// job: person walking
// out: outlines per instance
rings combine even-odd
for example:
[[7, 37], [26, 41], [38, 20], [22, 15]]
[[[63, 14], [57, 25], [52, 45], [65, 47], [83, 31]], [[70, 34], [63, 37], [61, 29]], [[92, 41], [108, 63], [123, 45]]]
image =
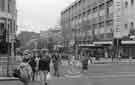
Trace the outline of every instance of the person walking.
[[50, 61], [51, 61], [50, 57], [48, 53], [48, 50], [45, 50], [41, 52], [42, 54], [42, 55], [39, 61], [39, 68], [40, 78], [42, 82], [43, 85], [47, 85], [47, 75], [49, 71], [50, 73]]
[[52, 60], [54, 68], [54, 75], [58, 77], [59, 77], [59, 67], [60, 57], [57, 52], [52, 56]]
[[18, 67], [17, 68], [19, 74], [18, 75], [19, 79], [25, 84], [23, 85], [28, 85], [28, 84], [32, 79], [32, 69], [30, 65], [29, 66], [29, 61], [30, 55], [28, 51], [25, 51], [24, 54], [23, 60], [22, 61]]
[[82, 59], [81, 58], [82, 61], [82, 72], [86, 72], [88, 69], [88, 56], [87, 55], [83, 53], [82, 57], [81, 55]]
[[88, 63], [89, 65], [89, 60], [91, 64], [93, 64], [92, 57], [92, 56], [89, 52], [88, 54], [88, 59], [89, 57]]
[[36, 63], [37, 65], [36, 61], [36, 57], [34, 55], [30, 57], [29, 64], [31, 66], [32, 70], [32, 80], [34, 81], [35, 80], [36, 70]]

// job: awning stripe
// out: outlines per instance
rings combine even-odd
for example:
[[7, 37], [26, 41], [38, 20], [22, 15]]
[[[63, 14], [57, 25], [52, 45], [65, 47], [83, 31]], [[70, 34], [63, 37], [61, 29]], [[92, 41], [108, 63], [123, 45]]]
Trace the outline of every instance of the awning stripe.
[[100, 42], [94, 42], [94, 44], [113, 44], [112, 41], [102, 41]]

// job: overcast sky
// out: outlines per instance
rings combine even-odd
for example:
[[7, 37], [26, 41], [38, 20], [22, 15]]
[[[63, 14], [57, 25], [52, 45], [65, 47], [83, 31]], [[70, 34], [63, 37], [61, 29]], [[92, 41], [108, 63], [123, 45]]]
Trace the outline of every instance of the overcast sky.
[[18, 17], [18, 30], [20, 31], [24, 30], [31, 31], [39, 32], [41, 30], [46, 30], [51, 27], [53, 27], [59, 23], [60, 21], [60, 13], [63, 9], [71, 4], [74, 0], [15, 0], [17, 1]]

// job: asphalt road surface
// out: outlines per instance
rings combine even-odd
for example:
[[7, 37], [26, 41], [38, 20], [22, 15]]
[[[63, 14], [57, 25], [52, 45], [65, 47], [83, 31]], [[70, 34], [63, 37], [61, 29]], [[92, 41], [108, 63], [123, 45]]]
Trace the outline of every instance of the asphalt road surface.
[[92, 64], [94, 65], [89, 65], [89, 67], [88, 71], [83, 73], [79, 71], [81, 71], [82, 70], [75, 67], [71, 68], [71, 66], [69, 66], [61, 67], [60, 73], [63, 73], [61, 74], [65, 76], [62, 78], [56, 78], [52, 79], [49, 81], [49, 85], [135, 85], [135, 64]]

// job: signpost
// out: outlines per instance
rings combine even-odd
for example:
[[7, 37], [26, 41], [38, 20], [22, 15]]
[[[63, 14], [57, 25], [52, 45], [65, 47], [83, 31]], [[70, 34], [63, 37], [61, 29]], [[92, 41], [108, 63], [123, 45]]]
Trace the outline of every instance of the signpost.
[[114, 28], [113, 26], [114, 30], [113, 34], [114, 38], [114, 41], [113, 39], [114, 43], [113, 44], [115, 52], [114, 53], [114, 57], [119, 58], [117, 57], [121, 55], [119, 55], [120, 53], [119, 54], [120, 46], [122, 35], [122, 23], [121, 22], [122, 18], [121, 20], [122, 12], [121, 13], [122, 5], [122, 0], [114, 0], [113, 5], [114, 3], [113, 7], [114, 5], [114, 18], [113, 16], [114, 20], [113, 18], [114, 22]]
[[122, 37], [121, 31], [122, 33], [121, 24], [122, 26], [121, 19], [121, 8], [122, 8], [121, 4], [121, 0], [114, 0], [114, 38], [121, 39], [119, 38], [123, 38]]

